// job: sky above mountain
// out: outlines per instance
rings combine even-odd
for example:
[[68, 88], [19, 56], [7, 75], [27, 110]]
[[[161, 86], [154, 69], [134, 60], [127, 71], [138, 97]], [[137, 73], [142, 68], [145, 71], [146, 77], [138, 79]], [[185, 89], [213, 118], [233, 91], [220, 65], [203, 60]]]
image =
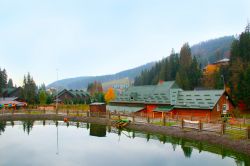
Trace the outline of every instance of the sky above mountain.
[[49, 84], [57, 79], [57, 68], [59, 79], [78, 76], [86, 76], [108, 74], [114, 73], [160, 59], [169, 55], [173, 47], [178, 53], [180, 48], [186, 41], [191, 45], [206, 40], [223, 36], [240, 34], [244, 29], [250, 14], [250, 0], [244, 0], [231, 1], [225, 0], [211, 0], [207, 1], [193, 0], [186, 1], [180, 0], [171, 1], [167, 0], [63, 0], [40, 0], [36, 1], [32, 0], [0, 0], [0, 67], [6, 69], [9, 77], [13, 78], [15, 84], [20, 85], [22, 84], [23, 75], [30, 72], [38, 85], [42, 83]]

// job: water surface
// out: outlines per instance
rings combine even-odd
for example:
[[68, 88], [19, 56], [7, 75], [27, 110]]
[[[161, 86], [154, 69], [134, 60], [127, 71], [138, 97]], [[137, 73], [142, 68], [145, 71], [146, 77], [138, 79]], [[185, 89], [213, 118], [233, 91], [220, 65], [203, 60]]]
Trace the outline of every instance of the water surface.
[[222, 147], [208, 145], [208, 144], [160, 135], [155, 135], [132, 131], [120, 131], [114, 128], [99, 125], [82, 123], [67, 123], [62, 122], [56, 123], [52, 121], [38, 121], [34, 122], [30, 121], [22, 122], [9, 122], [0, 124], [0, 165], [13, 165], [26, 166], [33, 165], [37, 166], [44, 165], [55, 165], [66, 166], [70, 165], [113, 166], [126, 166], [131, 165], [140, 166], [184, 166], [194, 166], [198, 165], [207, 166], [219, 166], [248, 165], [249, 159], [245, 156], [226, 149]]

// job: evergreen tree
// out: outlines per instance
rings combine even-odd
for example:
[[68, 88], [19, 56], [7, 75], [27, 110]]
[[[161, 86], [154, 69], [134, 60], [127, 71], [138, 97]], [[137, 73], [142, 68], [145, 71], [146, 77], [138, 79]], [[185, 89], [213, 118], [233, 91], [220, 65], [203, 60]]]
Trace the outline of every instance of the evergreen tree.
[[177, 70], [178, 72], [179, 64], [179, 57], [177, 53], [175, 53], [175, 52], [172, 48], [172, 50], [169, 60], [169, 80], [174, 80], [176, 76]]
[[13, 82], [11, 78], [10, 78], [7, 85], [9, 89], [10, 88], [11, 88], [15, 87], [13, 86]]
[[47, 99], [47, 95], [45, 91], [43, 90], [42, 89], [39, 93], [39, 100], [40, 104], [44, 105], [45, 103], [46, 105]]
[[179, 83], [179, 84], [183, 89], [188, 90], [186, 89], [191, 89], [192, 87], [191, 83], [190, 78], [194, 76], [191, 75], [190, 69], [192, 62], [191, 50], [188, 44], [189, 43], [185, 43], [182, 47], [180, 53], [180, 66], [178, 71], [180, 76], [181, 80]]
[[199, 65], [197, 60], [195, 56], [194, 56], [192, 60], [192, 61], [189, 71], [190, 85], [192, 90], [195, 87], [199, 86], [200, 84], [202, 74], [201, 72], [200, 65]]
[[24, 99], [30, 104], [35, 104], [37, 101], [37, 88], [35, 83], [33, 79], [30, 74], [29, 72], [27, 75], [28, 76], [24, 76], [23, 85], [23, 94], [22, 94]]
[[3, 89], [7, 87], [7, 74], [5, 69], [1, 70], [1, 67], [0, 69], [0, 97], [4, 96], [3, 95]]
[[248, 24], [245, 30], [239, 37], [239, 39], [236, 39], [233, 43], [231, 49], [231, 59], [229, 67], [230, 73], [230, 80], [229, 80], [232, 93], [233, 97], [236, 101], [243, 101], [246, 105], [249, 110], [250, 108], [250, 100], [249, 102], [250, 95], [249, 91], [250, 87], [250, 73], [249, 69], [250, 59], [250, 34], [249, 30], [250, 24]]
[[190, 66], [192, 62], [191, 49], [188, 43], [185, 43], [182, 47], [180, 53], [180, 67], [184, 69], [188, 69]]

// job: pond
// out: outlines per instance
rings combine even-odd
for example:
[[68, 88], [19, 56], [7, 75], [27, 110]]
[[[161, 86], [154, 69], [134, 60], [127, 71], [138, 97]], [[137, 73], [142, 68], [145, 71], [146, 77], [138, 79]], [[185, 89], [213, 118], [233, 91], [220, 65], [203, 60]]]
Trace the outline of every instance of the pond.
[[111, 127], [94, 124], [80, 123], [72, 122], [68, 123], [49, 121], [16, 121], [14, 122], [0, 122], [0, 165], [13, 165], [26, 166], [33, 165], [37, 166], [44, 165], [58, 165], [62, 166], [75, 165], [86, 165], [97, 166], [101, 165], [108, 166], [127, 166], [131, 165], [140, 166], [175, 166], [179, 165], [192, 166], [200, 165], [205, 166], [219, 166], [248, 165], [250, 160], [245, 156], [219, 146], [212, 146], [204, 143], [167, 136], [124, 130], [122, 131]]

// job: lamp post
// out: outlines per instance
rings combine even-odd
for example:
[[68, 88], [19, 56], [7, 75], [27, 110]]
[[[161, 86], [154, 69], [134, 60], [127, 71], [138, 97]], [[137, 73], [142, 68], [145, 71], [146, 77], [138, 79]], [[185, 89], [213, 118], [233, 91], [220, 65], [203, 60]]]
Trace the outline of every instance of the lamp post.
[[[56, 112], [57, 114], [58, 106], [58, 87], [56, 87]], [[58, 69], [56, 69], [57, 79], [58, 82]]]

